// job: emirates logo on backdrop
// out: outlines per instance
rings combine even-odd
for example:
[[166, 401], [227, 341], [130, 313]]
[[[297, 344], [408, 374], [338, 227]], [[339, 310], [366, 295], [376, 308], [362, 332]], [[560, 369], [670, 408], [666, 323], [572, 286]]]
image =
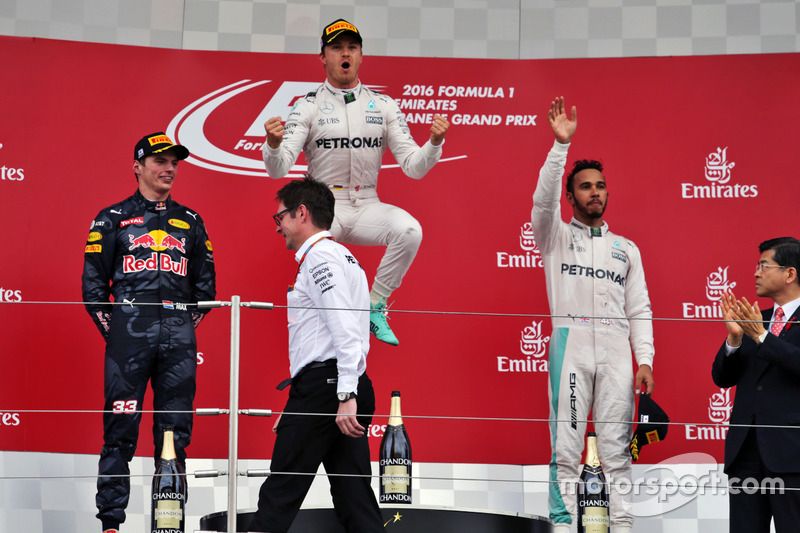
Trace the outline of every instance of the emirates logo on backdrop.
[[705, 178], [711, 182], [716, 182], [721, 185], [729, 182], [731, 175], [731, 169], [735, 166], [735, 162], [727, 162], [727, 147], [724, 149], [718, 147], [716, 151], [709, 154], [706, 159], [705, 172]]
[[545, 355], [550, 336], [543, 336], [541, 332], [542, 328], [542, 321], [536, 321], [534, 320], [530, 326], [526, 326], [521, 333], [520, 348], [521, 354], [540, 358]]
[[725, 439], [729, 428], [728, 426], [733, 405], [733, 401], [730, 395], [730, 389], [719, 388], [719, 392], [711, 394], [708, 403], [708, 418], [714, 425], [685, 425], [685, 438], [688, 440], [721, 440]]
[[542, 335], [542, 321], [533, 320], [530, 325], [523, 328], [520, 335], [520, 350], [522, 357], [497, 356], [497, 371], [503, 373], [510, 372], [514, 373], [523, 372], [549, 372], [549, 362], [544, 356], [547, 352], [548, 344], [551, 336]]
[[[4, 182], [7, 181], [12, 182], [16, 182], [24, 180], [24, 172], [25, 172], [23, 168], [15, 168], [10, 166], [2, 163], [4, 162], [0, 158], [0, 181]], [[3, 144], [0, 142], [0, 151], [3, 147]], [[1, 156], [3, 152], [0, 152]]]
[[708, 414], [710, 422], [729, 424], [733, 403], [730, 397], [730, 389], [726, 389], [720, 388], [720, 392], [713, 394], [709, 400]]
[[21, 421], [20, 414], [16, 413], [5, 412], [5, 413], [0, 414], [0, 426], [4, 426], [15, 427], [20, 425]]
[[15, 303], [24, 301], [22, 299], [21, 290], [17, 289], [17, 290], [0, 287], [0, 302], [11, 302]]
[[722, 318], [722, 314], [719, 306], [719, 302], [723, 293], [731, 290], [736, 286], [736, 282], [728, 279], [728, 267], [720, 267], [709, 273], [706, 278], [705, 283], [705, 296], [708, 302], [701, 304], [686, 302], [682, 303], [682, 314], [683, 318], [694, 319]]
[[496, 252], [496, 263], [498, 268], [541, 268], [543, 265], [542, 260], [533, 232], [531, 222], [525, 222], [521, 227], [519, 231], [519, 245], [520, 251], [512, 253], [506, 252]]
[[728, 147], [723, 148], [717, 147], [715, 151], [709, 153], [706, 157], [703, 172], [706, 183], [701, 185], [690, 183], [681, 183], [681, 197], [685, 199], [712, 199], [735, 198], [755, 198], [758, 194], [757, 185], [744, 185], [736, 183], [731, 183], [732, 170], [737, 164], [728, 158]]

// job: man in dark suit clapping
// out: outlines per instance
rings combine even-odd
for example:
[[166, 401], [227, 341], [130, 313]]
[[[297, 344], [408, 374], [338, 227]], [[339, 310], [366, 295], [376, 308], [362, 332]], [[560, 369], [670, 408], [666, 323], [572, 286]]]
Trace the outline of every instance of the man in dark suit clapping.
[[725, 472], [729, 475], [730, 532], [768, 533], [773, 517], [777, 533], [800, 532], [800, 308], [800, 240], [788, 237], [767, 240], [758, 247], [761, 254], [755, 273], [756, 296], [773, 300], [774, 306], [761, 312], [757, 302], [751, 303], [728, 292], [721, 298], [721, 306], [728, 334], [713, 363], [712, 378], [719, 387], [737, 387], [725, 447]]

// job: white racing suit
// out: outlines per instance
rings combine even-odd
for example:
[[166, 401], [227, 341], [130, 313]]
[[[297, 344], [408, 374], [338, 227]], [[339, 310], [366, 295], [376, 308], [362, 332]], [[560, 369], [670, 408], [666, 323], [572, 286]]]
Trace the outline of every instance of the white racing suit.
[[286, 121], [283, 141], [276, 150], [264, 142], [263, 157], [269, 176], [277, 180], [288, 173], [302, 150], [308, 165], [309, 174], [332, 189], [336, 200], [335, 219], [330, 231], [337, 241], [359, 245], [380, 245], [388, 247], [376, 273], [375, 282], [390, 292], [396, 289], [413, 261], [422, 240], [422, 227], [406, 210], [379, 201], [376, 189], [383, 156], [388, 146], [406, 176], [421, 179], [441, 157], [441, 146], [435, 147], [428, 141], [420, 148], [412, 138], [403, 115], [395, 101], [360, 84], [350, 91], [338, 90], [325, 82], [319, 89], [298, 100]]
[[[560, 208], [561, 184], [569, 146], [555, 142], [542, 168], [533, 198], [532, 229], [543, 260], [553, 328], [549, 348], [550, 379], [549, 384], [551, 448], [549, 514], [554, 523], [570, 523], [576, 514], [575, 482], [578, 478], [588, 414], [592, 410], [598, 441], [599, 456], [609, 483], [631, 478], [631, 459], [628, 447], [631, 437], [634, 414], [634, 399], [631, 345], [639, 365], [652, 365], [654, 353], [650, 304], [639, 250], [631, 241], [610, 232], [606, 223], [599, 228], [590, 228], [573, 218], [570, 223], [562, 222]], [[611, 524], [632, 525], [630, 498], [609, 487]]]

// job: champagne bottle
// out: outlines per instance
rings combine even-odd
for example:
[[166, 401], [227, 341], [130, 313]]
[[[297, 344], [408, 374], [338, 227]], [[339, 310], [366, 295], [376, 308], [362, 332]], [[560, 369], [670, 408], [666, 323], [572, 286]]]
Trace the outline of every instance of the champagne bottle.
[[609, 504], [607, 483], [600, 462], [597, 449], [597, 438], [595, 432], [589, 432], [587, 438], [587, 448], [586, 461], [580, 476], [577, 501], [578, 505], [577, 533], [609, 533]]
[[411, 484], [412, 468], [412, 457], [410, 441], [401, 417], [400, 391], [392, 391], [390, 415], [383, 437], [381, 441], [379, 458], [380, 476], [380, 491], [379, 502], [384, 503], [395, 503], [412, 504], [412, 488]]
[[152, 520], [151, 529], [152, 533], [183, 533], [184, 527], [186, 488], [186, 482], [184, 469], [177, 460], [174, 444], [174, 434], [172, 426], [165, 426], [164, 431], [161, 456], [157, 463], [154, 477], [152, 483]]

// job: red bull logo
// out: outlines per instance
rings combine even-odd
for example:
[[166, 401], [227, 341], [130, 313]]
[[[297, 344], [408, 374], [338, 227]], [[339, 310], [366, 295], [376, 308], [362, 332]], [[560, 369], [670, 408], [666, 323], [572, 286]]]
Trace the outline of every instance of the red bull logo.
[[184, 247], [186, 239], [182, 238], [180, 241], [168, 234], [163, 237], [161, 241], [160, 246], [168, 250], [174, 249], [178, 249], [181, 253], [185, 253], [185, 249]]
[[155, 230], [137, 237], [129, 234], [130, 245], [129, 250], [133, 250], [140, 247], [145, 248], [150, 248], [156, 251], [171, 250], [176, 249], [182, 253], [186, 253], [185, 248], [185, 237], [179, 240], [171, 235], [162, 230]]
[[186, 276], [188, 268], [188, 262], [187, 258], [183, 257], [179, 261], [175, 261], [167, 254], [153, 252], [148, 259], [138, 259], [134, 256], [130, 255], [123, 256], [123, 273], [134, 273], [141, 272], [145, 270], [171, 272], [180, 276]]
[[148, 233], [146, 233], [138, 237], [134, 237], [130, 234], [129, 237], [131, 244], [128, 250], [133, 250], [139, 247], [148, 248], [154, 248], [157, 244], [153, 236]]

